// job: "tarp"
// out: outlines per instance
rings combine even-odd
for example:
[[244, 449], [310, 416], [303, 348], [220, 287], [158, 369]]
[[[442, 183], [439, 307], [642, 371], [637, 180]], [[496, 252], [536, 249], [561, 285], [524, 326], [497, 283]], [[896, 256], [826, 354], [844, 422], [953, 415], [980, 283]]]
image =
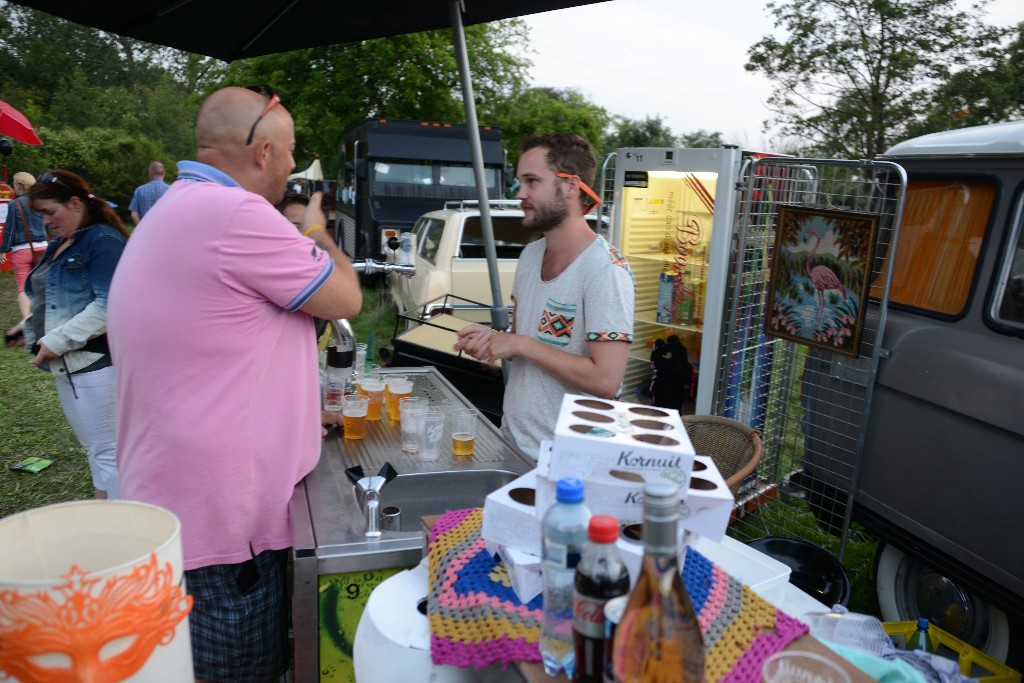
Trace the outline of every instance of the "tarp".
[[324, 178], [320, 161], [319, 159], [314, 159], [311, 165], [303, 171], [295, 173], [289, 176], [289, 180], [301, 179], [308, 180], [322, 181]]

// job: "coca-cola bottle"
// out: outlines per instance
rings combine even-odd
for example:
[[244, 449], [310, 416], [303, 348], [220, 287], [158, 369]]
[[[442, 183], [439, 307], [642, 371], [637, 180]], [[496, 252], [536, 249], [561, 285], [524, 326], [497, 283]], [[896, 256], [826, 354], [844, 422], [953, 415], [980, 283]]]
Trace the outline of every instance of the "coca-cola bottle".
[[606, 515], [597, 515], [590, 518], [588, 530], [588, 539], [575, 573], [573, 607], [573, 635], [575, 655], [575, 676], [573, 680], [585, 683], [601, 683], [604, 679], [606, 657], [605, 648], [605, 604], [611, 599], [628, 593], [630, 584], [628, 572], [620, 557], [615, 544], [619, 529], [617, 519]]

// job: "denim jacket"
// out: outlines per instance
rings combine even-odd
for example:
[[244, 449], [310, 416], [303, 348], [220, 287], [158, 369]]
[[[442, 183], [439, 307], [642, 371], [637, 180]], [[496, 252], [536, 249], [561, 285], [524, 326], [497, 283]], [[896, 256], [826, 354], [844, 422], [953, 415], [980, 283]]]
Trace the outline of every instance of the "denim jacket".
[[[109, 289], [116, 266], [125, 246], [125, 238], [111, 225], [97, 224], [76, 232], [72, 245], [58, 256], [53, 256], [63, 239], [50, 240], [43, 262], [53, 259], [46, 281], [46, 314], [42, 342], [55, 353], [63, 357], [63, 362], [50, 363], [51, 372], [60, 373], [80, 370], [100, 359], [103, 354], [80, 350], [88, 341], [106, 332], [106, 312]], [[24, 326], [26, 349], [35, 342], [30, 319], [26, 320]], [[31, 273], [26, 282], [25, 292], [32, 299]]]
[[29, 209], [27, 203], [27, 196], [24, 195], [8, 203], [8, 211], [3, 232], [3, 238], [0, 244], [0, 253], [10, 252], [15, 247], [29, 244], [23, 227], [22, 214], [15, 205], [15, 201], [20, 204], [25, 217], [28, 223], [28, 229], [34, 243], [47, 243], [47, 235], [40, 214], [34, 212]]

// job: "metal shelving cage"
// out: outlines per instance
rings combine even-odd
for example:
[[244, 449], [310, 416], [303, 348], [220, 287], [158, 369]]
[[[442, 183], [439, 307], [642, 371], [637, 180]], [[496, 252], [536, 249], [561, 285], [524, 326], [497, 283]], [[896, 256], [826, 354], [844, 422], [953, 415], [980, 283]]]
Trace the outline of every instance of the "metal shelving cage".
[[[885, 162], [829, 160], [778, 157], [750, 158], [745, 162], [740, 185], [741, 201], [734, 242], [733, 264], [725, 310], [726, 329], [715, 392], [714, 413], [736, 419], [760, 431], [765, 451], [756, 473], [746, 481], [737, 494], [737, 517], [750, 517], [746, 525], [736, 524], [731, 532], [743, 541], [782, 527], [791, 535], [814, 538], [822, 527], [835, 534], [841, 561], [850, 529], [851, 506], [864, 446], [863, 436], [869, 413], [877, 364], [885, 352], [881, 345], [890, 285], [888, 264], [894, 258], [906, 187], [906, 174], [900, 166]], [[868, 279], [871, 296], [856, 359], [765, 334], [766, 307], [778, 226], [778, 213], [781, 205], [805, 208], [854, 211], [875, 217], [879, 223]]]

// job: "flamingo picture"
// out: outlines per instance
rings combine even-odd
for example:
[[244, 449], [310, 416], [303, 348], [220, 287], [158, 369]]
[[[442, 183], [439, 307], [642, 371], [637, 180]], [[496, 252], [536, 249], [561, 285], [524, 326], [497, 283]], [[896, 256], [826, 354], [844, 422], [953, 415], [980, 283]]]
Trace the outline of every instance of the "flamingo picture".
[[817, 239], [808, 253], [806, 259], [806, 270], [817, 293], [818, 305], [815, 326], [820, 325], [823, 314], [825, 292], [832, 290], [841, 291], [844, 303], [848, 298], [847, 290], [842, 282], [829, 267], [822, 265], [812, 266], [812, 260], [821, 242], [821, 237], [818, 232], [813, 229], [808, 229], [806, 233], [808, 237], [812, 235]]

